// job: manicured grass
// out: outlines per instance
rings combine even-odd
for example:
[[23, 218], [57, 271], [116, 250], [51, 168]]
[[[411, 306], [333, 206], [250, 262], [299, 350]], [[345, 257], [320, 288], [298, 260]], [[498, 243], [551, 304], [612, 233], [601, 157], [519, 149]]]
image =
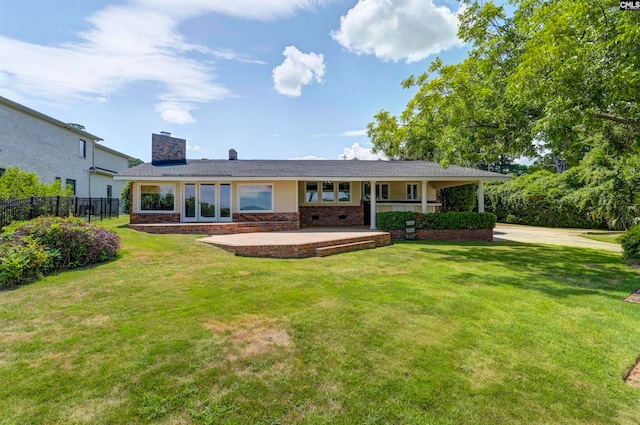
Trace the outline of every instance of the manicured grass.
[[621, 243], [617, 240], [621, 235], [623, 233], [616, 233], [612, 234], [582, 234], [581, 236], [589, 239], [598, 241], [603, 242], [611, 243], [620, 245], [619, 244]]
[[0, 295], [0, 423], [41, 423], [366, 424], [640, 424], [640, 389], [627, 386], [622, 379], [640, 353], [640, 306], [620, 301], [640, 285], [640, 272], [622, 264], [619, 254], [584, 249], [510, 243], [401, 243], [388, 247], [321, 258], [286, 260], [241, 258], [198, 242], [194, 236], [141, 234], [118, 227], [124, 247], [116, 262], [46, 278]]

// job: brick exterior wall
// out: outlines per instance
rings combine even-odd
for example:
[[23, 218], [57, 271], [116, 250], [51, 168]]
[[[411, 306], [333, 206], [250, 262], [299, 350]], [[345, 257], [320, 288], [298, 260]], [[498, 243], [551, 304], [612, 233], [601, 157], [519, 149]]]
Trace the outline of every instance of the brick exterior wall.
[[153, 165], [186, 163], [186, 140], [178, 138], [172, 137], [168, 134], [152, 134], [152, 161]]
[[273, 221], [292, 221], [299, 222], [301, 216], [297, 213], [233, 213], [233, 222], [250, 222]]
[[181, 217], [179, 213], [152, 213], [154, 214], [146, 213], [130, 213], [130, 224], [142, 224], [165, 223], [179, 223]]
[[277, 221], [275, 222], [237, 223], [180, 223], [176, 224], [166, 223], [153, 224], [135, 223], [132, 222], [128, 227], [133, 230], [149, 233], [158, 234], [197, 234], [220, 235], [255, 232], [284, 231], [299, 230], [299, 223], [290, 221]]
[[[447, 230], [434, 230], [416, 229], [416, 240], [429, 240], [452, 241], [493, 241], [493, 229], [469, 229]], [[393, 230], [390, 231], [392, 239], [405, 239], [405, 230]]]
[[360, 226], [364, 225], [364, 204], [361, 202], [360, 206], [342, 206], [338, 205], [334, 206], [299, 206], [301, 226]]

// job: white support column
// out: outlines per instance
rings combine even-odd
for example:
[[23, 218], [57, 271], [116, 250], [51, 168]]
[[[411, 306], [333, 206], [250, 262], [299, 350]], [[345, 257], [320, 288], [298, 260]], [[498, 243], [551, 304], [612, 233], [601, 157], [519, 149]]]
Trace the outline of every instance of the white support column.
[[421, 212], [424, 214], [428, 213], [427, 212], [428, 191], [427, 189], [428, 181], [423, 181], [421, 184]]
[[477, 194], [478, 200], [477, 198], [478, 208], [478, 212], [485, 212], [484, 197], [484, 192], [483, 181], [479, 181], [477, 182], [478, 186]]
[[370, 223], [371, 221], [370, 228], [372, 230], [377, 230], [376, 223], [376, 212], [377, 208], [376, 201], [376, 182], [371, 180], [370, 185], [370, 210], [371, 208], [370, 215]]

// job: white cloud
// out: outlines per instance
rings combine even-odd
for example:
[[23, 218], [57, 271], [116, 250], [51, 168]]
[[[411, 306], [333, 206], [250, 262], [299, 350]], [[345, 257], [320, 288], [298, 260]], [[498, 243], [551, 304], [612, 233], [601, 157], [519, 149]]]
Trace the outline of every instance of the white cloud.
[[289, 158], [289, 160], [325, 160], [328, 158], [318, 156], [310, 155], [305, 155], [307, 156]]
[[[289, 16], [303, 10], [309, 10], [324, 2], [320, 0], [131, 0], [121, 5], [107, 6], [87, 18], [89, 30], [76, 34], [75, 39], [56, 45], [40, 45], [0, 36], [0, 89], [6, 93], [22, 93], [58, 101], [70, 98], [87, 98], [100, 102], [108, 100], [109, 96], [139, 82], [159, 83], [161, 87], [157, 96], [161, 103], [155, 106], [165, 120], [174, 123], [187, 123], [195, 121], [189, 111], [192, 102], [207, 102], [231, 96], [230, 90], [217, 81], [211, 59], [223, 59], [262, 63], [228, 49], [215, 48], [189, 43], [179, 31], [179, 26], [190, 18], [209, 13], [219, 13], [238, 18], [266, 21]], [[193, 53], [208, 56], [209, 60], [195, 60]], [[178, 107], [166, 107], [169, 102]]]
[[396, 61], [405, 60], [409, 63], [422, 60], [431, 55], [462, 44], [457, 37], [458, 19], [455, 13], [445, 6], [436, 6], [432, 0], [360, 0], [341, 20], [340, 29], [331, 33], [332, 37], [349, 51], [359, 54], [372, 54], [384, 61]]
[[302, 86], [311, 84], [314, 80], [322, 83], [325, 71], [324, 57], [322, 54], [310, 53], [307, 54], [303, 53], [294, 46], [287, 46], [283, 52], [285, 59], [282, 64], [273, 69], [273, 79], [277, 92], [286, 96], [297, 97], [301, 95]]
[[371, 148], [367, 148], [363, 147], [357, 142], [350, 147], [345, 147], [343, 153], [338, 156], [339, 159], [344, 159], [348, 160], [356, 158], [360, 160], [386, 160], [387, 158], [382, 155], [375, 154], [371, 152]]
[[179, 125], [192, 123], [196, 121], [190, 113], [191, 107], [189, 104], [169, 101], [170, 102], [163, 102], [155, 105], [155, 109], [161, 114], [161, 116], [165, 121]]
[[361, 129], [363, 130], [358, 130], [348, 131], [341, 133], [340, 136], [345, 137], [355, 137], [366, 136], [367, 134], [367, 130], [365, 129]]
[[186, 144], [186, 149], [192, 151], [198, 151], [202, 149], [201, 146], [197, 145], [192, 145], [188, 140]]

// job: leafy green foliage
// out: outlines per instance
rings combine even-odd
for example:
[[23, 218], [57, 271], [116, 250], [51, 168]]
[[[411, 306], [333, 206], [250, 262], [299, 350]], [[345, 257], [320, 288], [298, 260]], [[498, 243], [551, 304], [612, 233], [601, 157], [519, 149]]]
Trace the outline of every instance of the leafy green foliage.
[[8, 167], [2, 176], [0, 176], [0, 201], [12, 199], [18, 199], [27, 198], [33, 196], [72, 196], [72, 191], [68, 188], [63, 188], [60, 181], [56, 181], [49, 185], [40, 181], [35, 173], [31, 172], [25, 172], [16, 167]]
[[627, 229], [640, 222], [638, 206], [640, 199], [640, 158], [636, 156], [619, 158], [613, 157], [600, 148], [595, 148], [586, 154], [580, 165], [572, 168], [561, 174], [544, 170], [514, 178], [511, 182], [487, 184], [485, 188], [485, 199], [486, 209], [496, 214], [499, 221], [504, 222], [555, 227], [569, 227]]
[[44, 274], [52, 270], [54, 257], [51, 251], [30, 238], [25, 238], [21, 243], [13, 242], [0, 243], [0, 289], [5, 289], [11, 287], [40, 278]]
[[78, 218], [41, 217], [27, 222], [12, 223], [9, 230], [11, 239], [19, 243], [25, 243], [33, 241], [47, 249], [53, 256], [53, 269], [60, 270], [82, 267], [114, 259], [119, 248], [119, 238], [114, 232], [89, 224]]
[[636, 95], [640, 90], [640, 60], [636, 50], [640, 39], [640, 14], [620, 12], [617, 4], [591, 0], [577, 3], [571, 0], [513, 0], [513, 13], [506, 13], [504, 5], [497, 6], [492, 2], [472, 1], [460, 16], [459, 37], [471, 46], [467, 59], [458, 64], [446, 65], [438, 57], [424, 74], [407, 78], [402, 84], [406, 89], [416, 89], [416, 93], [399, 117], [382, 110], [368, 126], [368, 133], [375, 150], [392, 157], [440, 160], [444, 163], [470, 164], [495, 163], [502, 156], [512, 157], [525, 156], [543, 158], [549, 154], [559, 168], [577, 165], [592, 145], [592, 137], [599, 136], [610, 146], [622, 153], [640, 145], [640, 106]]
[[466, 184], [468, 185], [457, 186], [441, 189], [438, 192], [438, 199], [442, 202], [441, 212], [471, 212], [476, 205], [477, 185], [475, 184]]
[[628, 230], [622, 235], [618, 239], [622, 246], [623, 250], [623, 254], [622, 259], [634, 262], [640, 262], [640, 226], [635, 226]]
[[126, 214], [130, 214], [131, 210], [131, 189], [132, 183], [131, 181], [127, 181], [120, 194], [120, 199], [122, 200], [123, 204], [123, 210]]
[[453, 230], [460, 229], [481, 229], [494, 228], [496, 223], [496, 216], [491, 213], [449, 212], [430, 213], [426, 214], [410, 212], [392, 211], [386, 212], [378, 213], [376, 223], [377, 227], [382, 230], [403, 230], [407, 227], [405, 221], [416, 220], [416, 229], [429, 229], [442, 230], [449, 229]]

